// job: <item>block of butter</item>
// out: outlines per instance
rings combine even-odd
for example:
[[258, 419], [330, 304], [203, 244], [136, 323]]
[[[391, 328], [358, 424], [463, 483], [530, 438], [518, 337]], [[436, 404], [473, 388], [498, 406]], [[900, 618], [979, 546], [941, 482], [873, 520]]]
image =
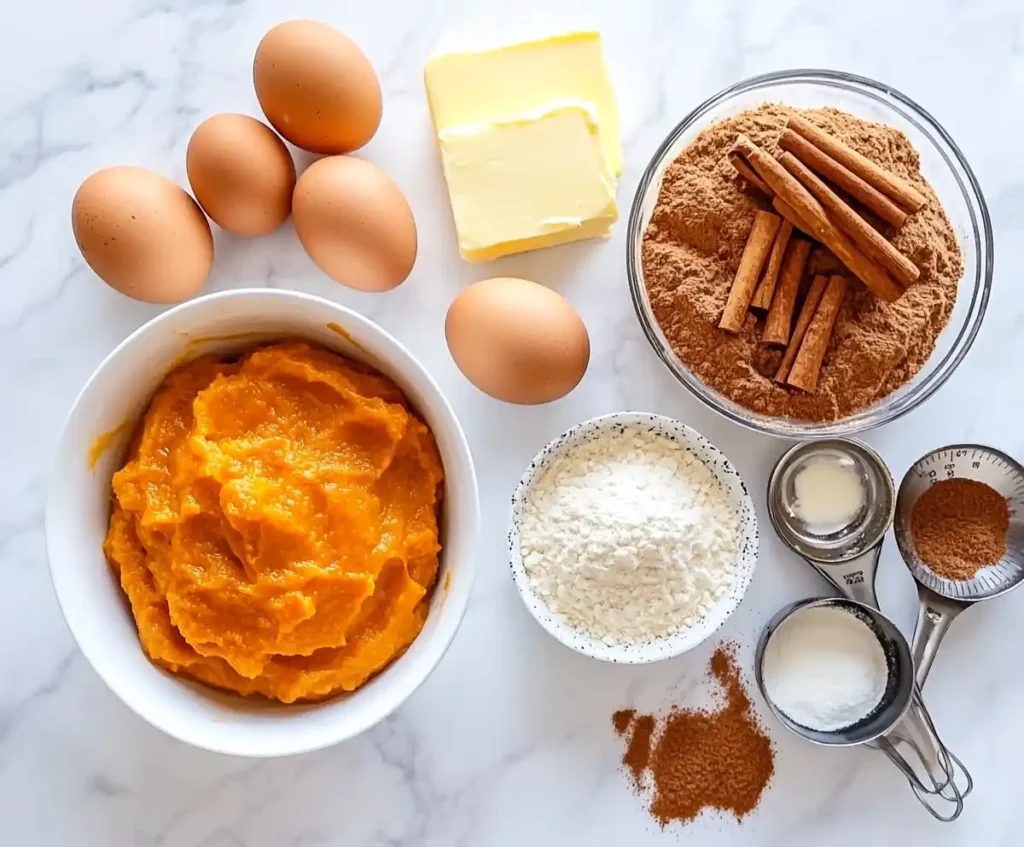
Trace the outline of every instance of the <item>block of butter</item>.
[[607, 234], [616, 219], [615, 182], [623, 164], [618, 113], [596, 33], [577, 33], [481, 52], [452, 54], [434, 59], [425, 68], [425, 82], [455, 220], [461, 254], [470, 261], [485, 261], [509, 254]]
[[614, 178], [606, 159], [596, 117], [586, 103], [565, 103], [536, 114], [492, 122], [486, 125], [452, 128], [439, 133], [441, 152], [462, 256], [471, 261], [484, 261], [504, 255], [607, 234], [617, 217]]

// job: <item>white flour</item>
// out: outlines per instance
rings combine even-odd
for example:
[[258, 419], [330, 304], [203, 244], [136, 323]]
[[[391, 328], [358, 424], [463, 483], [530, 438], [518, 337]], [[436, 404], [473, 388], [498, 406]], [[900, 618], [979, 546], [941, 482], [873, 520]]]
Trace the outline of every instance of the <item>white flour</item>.
[[600, 432], [592, 440], [573, 446], [541, 472], [532, 483], [520, 527], [520, 546], [526, 571], [537, 594], [574, 627], [611, 644], [644, 642], [680, 631], [705, 615], [731, 584], [739, 543], [739, 516], [730, 495], [700, 460], [666, 435], [635, 428]]
[[886, 689], [888, 670], [884, 651], [870, 626], [853, 614], [835, 606], [817, 606], [798, 611], [785, 620], [772, 635], [765, 649], [762, 669], [766, 694], [775, 706], [798, 724], [818, 731], [831, 731], [851, 726], [871, 713], [881, 700]]

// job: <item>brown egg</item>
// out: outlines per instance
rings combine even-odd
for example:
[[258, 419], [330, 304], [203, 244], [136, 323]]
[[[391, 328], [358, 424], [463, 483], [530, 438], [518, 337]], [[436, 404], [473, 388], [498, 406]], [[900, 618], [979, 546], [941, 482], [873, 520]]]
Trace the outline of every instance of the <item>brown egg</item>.
[[411, 272], [417, 252], [417, 232], [411, 209], [397, 185], [382, 171], [370, 162], [348, 156], [333, 156], [316, 161], [299, 176], [293, 198], [294, 225], [303, 247], [316, 264], [334, 280], [359, 290], [375, 292], [388, 290], [402, 283]]
[[110, 167], [92, 174], [78, 189], [72, 205], [72, 223], [75, 239], [86, 261], [96, 274], [114, 289], [135, 299], [156, 303], [170, 303], [186, 299], [199, 291], [208, 277], [214, 259], [214, 245], [209, 225], [200, 207], [182, 188], [162, 175], [139, 167]]
[[492, 278], [473, 284], [461, 292], [449, 307], [445, 327], [447, 342], [454, 361], [465, 376], [480, 390], [497, 399], [512, 403], [530, 405], [549, 402], [565, 396], [580, 382], [588, 366], [590, 352], [589, 337], [582, 319], [569, 302], [551, 289], [527, 280], [514, 278]]
[[295, 183], [295, 165], [284, 142], [265, 124], [248, 116], [239, 114], [219, 114], [205, 120], [194, 132], [187, 147], [186, 164], [188, 178], [196, 198], [209, 217], [225, 230], [242, 236], [254, 236], [266, 234], [278, 228], [290, 215], [292, 194]]
[[342, 33], [327, 24], [308, 20], [294, 20], [277, 25], [264, 36], [257, 49], [253, 69], [254, 84], [261, 107], [273, 127], [286, 139], [301, 148], [315, 153], [334, 154], [350, 152], [364, 146], [372, 137], [381, 123], [382, 97], [379, 81], [370, 62], [355, 43]]

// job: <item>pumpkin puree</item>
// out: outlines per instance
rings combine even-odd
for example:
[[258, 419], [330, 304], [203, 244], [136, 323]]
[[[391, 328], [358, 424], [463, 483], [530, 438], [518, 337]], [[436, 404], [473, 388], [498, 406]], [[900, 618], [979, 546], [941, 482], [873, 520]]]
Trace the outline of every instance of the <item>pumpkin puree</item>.
[[258, 693], [288, 703], [356, 689], [403, 652], [419, 633], [427, 615], [427, 595], [436, 580], [439, 546], [437, 517], [444, 473], [434, 438], [391, 380], [341, 356], [303, 342], [288, 341], [257, 349], [231, 363], [204, 356], [172, 371], [157, 391], [134, 438], [125, 466], [113, 476], [113, 504], [105, 550], [127, 594], [145, 653], [158, 665], [215, 686], [244, 694]]

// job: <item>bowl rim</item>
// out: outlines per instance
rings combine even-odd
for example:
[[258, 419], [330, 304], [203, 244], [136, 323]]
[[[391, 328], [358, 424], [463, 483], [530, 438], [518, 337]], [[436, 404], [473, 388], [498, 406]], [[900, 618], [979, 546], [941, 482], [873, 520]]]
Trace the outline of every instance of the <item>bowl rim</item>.
[[[760, 534], [756, 510], [747, 485], [736, 467], [724, 452], [699, 431], [676, 419], [657, 413], [627, 410], [597, 416], [578, 422], [550, 441], [532, 458], [517, 483], [512, 498], [506, 539], [512, 578], [520, 598], [534, 620], [557, 642], [587, 657], [614, 664], [648, 664], [677, 657], [694, 649], [712, 637], [739, 608], [751, 584], [759, 559]], [[591, 431], [607, 430], [617, 425], [640, 426], [647, 424], [683, 436], [683, 447], [697, 457], [734, 499], [740, 521], [737, 579], [728, 593], [714, 604], [708, 612], [717, 610], [721, 618], [699, 638], [690, 643], [686, 641], [686, 631], [639, 644], [608, 645], [598, 639], [577, 630], [561, 619], [531, 588], [520, 552], [518, 517], [532, 485], [539, 473], [581, 435]], [[719, 464], [713, 466], [699, 454], [698, 449], [704, 451]]]
[[[912, 99], [891, 86], [863, 76], [831, 69], [795, 68], [752, 76], [728, 86], [701, 103], [676, 124], [652, 155], [638, 183], [630, 209], [626, 235], [626, 269], [633, 308], [648, 343], [679, 384], [707, 406], [730, 421], [755, 432], [793, 438], [851, 435], [890, 423], [917, 408], [942, 387], [970, 351], [986, 314], [994, 271], [994, 239], [990, 215], [979, 182], [959, 147], [936, 119]], [[897, 397], [895, 402], [879, 414], [879, 406], [887, 397], [838, 421], [819, 423], [790, 418], [773, 418], [744, 408], [704, 384], [674, 356], [649, 308], [639, 259], [642, 245], [643, 206], [649, 192], [656, 183], [665, 158], [683, 133], [710, 110], [735, 96], [777, 84], [811, 83], [851, 91], [871, 99], [898, 113], [932, 141], [935, 148], [947, 165], [966, 203], [977, 250], [977, 268], [965, 321], [944, 356], [919, 383]]]
[[[64, 621], [79, 651], [99, 678], [118, 699], [147, 724], [189, 746], [216, 753], [253, 758], [273, 758], [312, 752], [342, 743], [376, 726], [404, 704], [427, 680], [449, 651], [465, 616], [476, 577], [480, 518], [479, 486], [472, 453], [461, 424], [451, 404], [425, 366], [399, 340], [380, 325], [348, 307], [322, 297], [288, 289], [247, 287], [207, 294], [176, 305], [146, 321], [127, 336], [96, 367], [77, 394], [64, 419], [51, 462], [44, 525], [44, 537], [50, 581]], [[119, 680], [99, 667], [93, 652], [97, 645], [83, 646], [68, 614], [60, 579], [53, 564], [54, 534], [57, 530], [53, 491], [60, 483], [58, 464], [75, 414], [104, 372], [142, 338], [190, 310], [206, 308], [211, 302], [255, 297], [271, 300], [301, 301], [330, 311], [367, 333], [378, 336], [393, 352], [373, 355], [429, 391], [432, 409], [450, 431], [454, 457], [465, 472], [465, 549], [457, 588], [449, 591], [435, 614], [444, 613], [447, 625], [435, 630], [432, 650], [421, 658], [420, 671], [411, 675], [378, 712], [357, 723], [326, 723], [314, 739], [291, 745], [279, 743], [268, 749], [246, 750], [237, 746], [202, 742], [163, 724], [132, 696], [127, 696]], [[312, 703], [297, 703], [293, 712], [284, 714], [283, 720], [343, 706], [344, 697], [332, 697]], [[174, 679], [180, 684], [212, 691], [218, 699], [222, 692], [180, 676]], [[375, 676], [380, 677], [407, 656], [404, 652]], [[187, 338], [182, 336], [182, 348], [187, 347]], [[153, 664], [153, 672], [163, 672]], [[227, 699], [237, 696], [227, 692]]]

